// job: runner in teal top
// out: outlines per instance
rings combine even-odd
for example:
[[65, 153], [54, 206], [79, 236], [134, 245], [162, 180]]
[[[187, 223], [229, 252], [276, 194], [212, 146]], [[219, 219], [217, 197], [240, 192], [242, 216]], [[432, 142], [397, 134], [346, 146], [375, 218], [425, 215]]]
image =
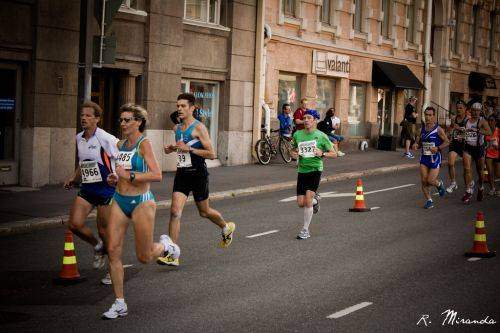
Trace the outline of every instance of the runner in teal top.
[[294, 133], [292, 144], [294, 148], [293, 154], [298, 157], [297, 199], [297, 203], [299, 207], [304, 208], [304, 225], [296, 239], [306, 239], [310, 237], [309, 230], [309, 226], [311, 222], [313, 213], [317, 213], [320, 207], [319, 203], [320, 197], [317, 193], [323, 169], [323, 157], [336, 157], [337, 155], [334, 150], [333, 145], [326, 134], [316, 129], [317, 121], [320, 117], [316, 110], [307, 110], [303, 118], [305, 128]]

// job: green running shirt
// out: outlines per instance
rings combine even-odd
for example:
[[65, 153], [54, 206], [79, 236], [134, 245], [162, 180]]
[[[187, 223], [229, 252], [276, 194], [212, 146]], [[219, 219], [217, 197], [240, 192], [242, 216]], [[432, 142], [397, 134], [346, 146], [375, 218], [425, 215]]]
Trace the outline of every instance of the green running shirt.
[[299, 150], [299, 154], [298, 173], [307, 173], [317, 171], [323, 171], [323, 161], [321, 157], [314, 156], [314, 152], [316, 149], [320, 149], [325, 153], [331, 150], [333, 146], [326, 134], [316, 129], [311, 133], [307, 133], [305, 129], [294, 132], [292, 143], [293, 147]]

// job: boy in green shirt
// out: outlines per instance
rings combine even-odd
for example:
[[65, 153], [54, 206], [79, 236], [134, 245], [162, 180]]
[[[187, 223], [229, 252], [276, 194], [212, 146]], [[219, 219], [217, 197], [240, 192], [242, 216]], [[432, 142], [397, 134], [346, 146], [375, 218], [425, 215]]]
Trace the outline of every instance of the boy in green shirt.
[[294, 148], [292, 154], [298, 158], [297, 199], [297, 203], [299, 207], [304, 208], [304, 224], [302, 229], [296, 239], [306, 239], [310, 237], [309, 230], [309, 226], [311, 222], [313, 213], [319, 212], [319, 197], [316, 193], [320, 182], [323, 169], [323, 157], [336, 157], [337, 155], [334, 150], [331, 142], [327, 136], [316, 128], [318, 119], [320, 118], [319, 113], [315, 110], [306, 110], [303, 120], [305, 128], [294, 133], [292, 144]]

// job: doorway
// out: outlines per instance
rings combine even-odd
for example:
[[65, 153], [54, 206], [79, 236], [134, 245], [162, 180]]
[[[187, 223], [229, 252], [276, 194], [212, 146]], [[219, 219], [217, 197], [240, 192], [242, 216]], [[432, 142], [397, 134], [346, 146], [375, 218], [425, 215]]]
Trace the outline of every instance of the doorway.
[[379, 128], [379, 135], [389, 136], [393, 136], [394, 130], [394, 104], [395, 106], [394, 90], [388, 89], [378, 89], [378, 112], [377, 116]]
[[21, 103], [21, 66], [13, 64], [0, 64], [0, 185], [13, 185], [19, 183], [19, 147], [20, 135]]

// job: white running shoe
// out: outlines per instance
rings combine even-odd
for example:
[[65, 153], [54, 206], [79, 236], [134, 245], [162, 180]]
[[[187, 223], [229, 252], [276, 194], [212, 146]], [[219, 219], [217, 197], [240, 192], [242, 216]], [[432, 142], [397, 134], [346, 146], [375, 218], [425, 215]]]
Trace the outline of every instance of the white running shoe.
[[456, 182], [452, 182], [448, 188], [446, 190], [447, 193], [451, 193], [459, 188], [458, 187], [458, 186]]
[[492, 188], [488, 193], [489, 196], [495, 196], [497, 191], [496, 192], [495, 188]]
[[297, 239], [302, 240], [304, 240], [310, 237], [310, 235], [309, 231], [305, 229], [301, 229], [297, 237]]
[[119, 317], [123, 317], [127, 315], [128, 311], [127, 306], [125, 302], [118, 302], [116, 299], [115, 301], [107, 312], [102, 313], [102, 319], [115, 319]]
[[105, 276], [105, 277], [102, 278], [100, 282], [102, 283], [100, 284], [107, 285], [112, 285], [112, 282], [109, 271]]
[[99, 242], [94, 248], [93, 268], [96, 269], [102, 269], [105, 265], [106, 261], [106, 257], [105, 250], [102, 240], [99, 240]]

